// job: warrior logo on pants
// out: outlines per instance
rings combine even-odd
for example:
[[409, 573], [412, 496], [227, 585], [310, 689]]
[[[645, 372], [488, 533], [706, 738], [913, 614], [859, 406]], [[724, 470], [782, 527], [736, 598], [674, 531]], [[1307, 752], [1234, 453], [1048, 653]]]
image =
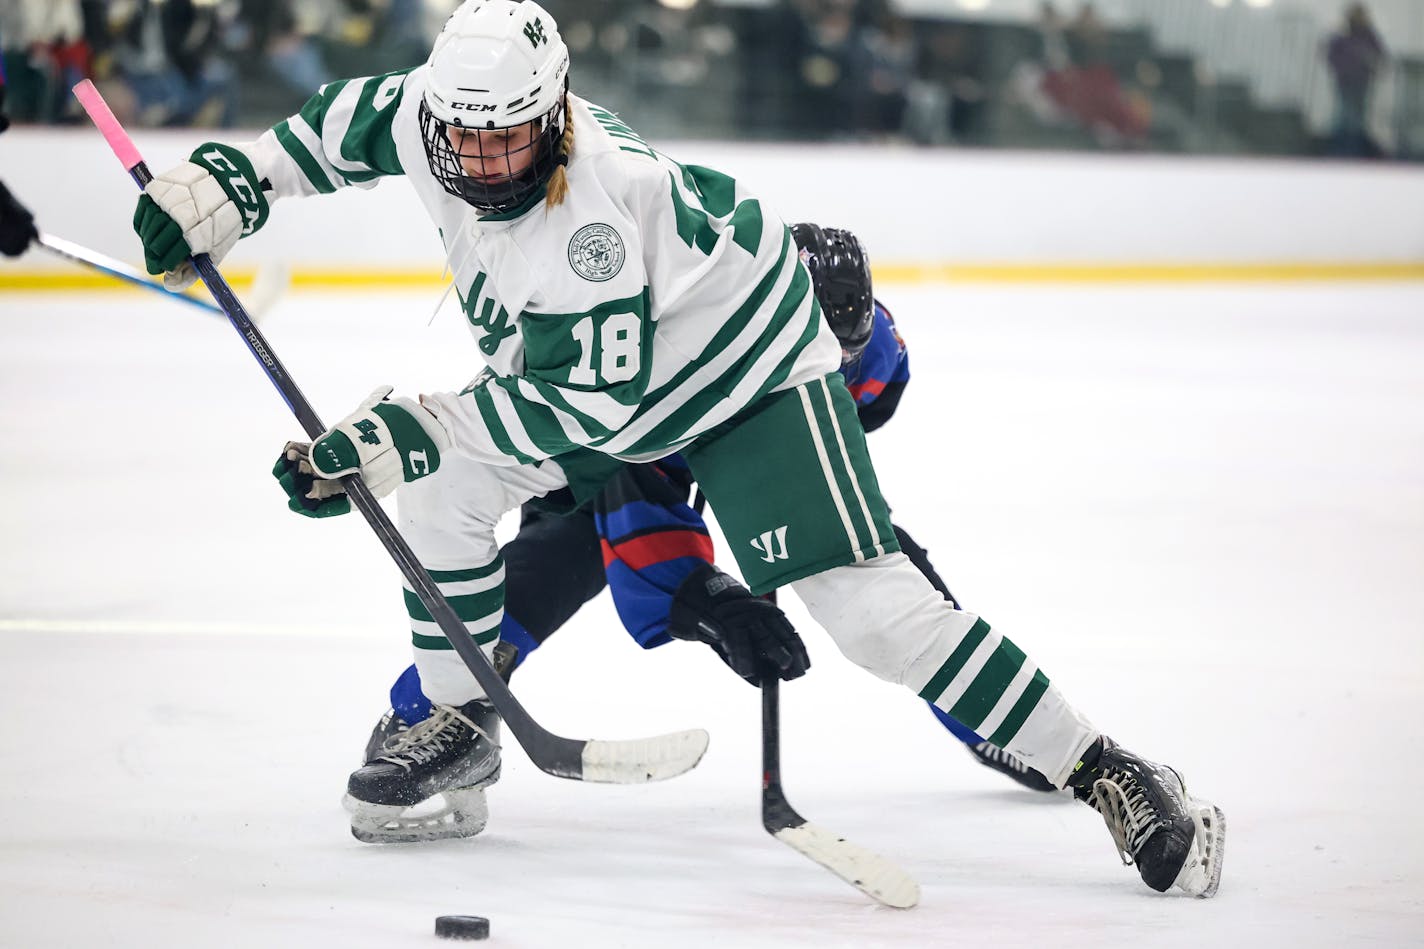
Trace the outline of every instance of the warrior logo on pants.
[[783, 525], [771, 531], [765, 532], [749, 542], [762, 556], [761, 559], [768, 563], [789, 559], [786, 546], [787, 525]]

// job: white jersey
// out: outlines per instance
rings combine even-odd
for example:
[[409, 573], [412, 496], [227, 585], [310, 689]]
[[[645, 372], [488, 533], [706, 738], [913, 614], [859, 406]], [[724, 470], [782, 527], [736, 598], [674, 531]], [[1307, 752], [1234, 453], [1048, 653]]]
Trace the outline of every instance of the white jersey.
[[734, 179], [708, 168], [679, 164], [653, 149], [609, 111], [571, 95], [568, 104], [575, 144], [567, 170], [569, 189], [562, 205], [546, 208], [542, 191], [520, 209], [483, 217], [462, 200], [447, 193], [429, 170], [417, 117], [426, 74], [424, 68], [326, 85], [302, 110], [244, 148], [275, 198], [328, 192], [343, 186], [368, 184], [381, 175], [407, 174], [440, 233], [463, 312], [490, 371], [464, 392], [431, 394], [423, 398], [449, 432], [456, 450], [490, 463], [508, 465], [552, 457], [580, 446], [632, 460], [649, 460], [677, 450], [767, 395], [837, 370], [840, 347], [815, 306], [810, 281], [785, 224]]

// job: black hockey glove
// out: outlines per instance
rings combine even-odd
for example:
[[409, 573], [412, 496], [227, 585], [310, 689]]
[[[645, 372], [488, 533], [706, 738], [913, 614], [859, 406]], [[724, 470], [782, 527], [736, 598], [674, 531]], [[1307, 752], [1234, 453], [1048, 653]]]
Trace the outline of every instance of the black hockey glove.
[[0, 252], [7, 256], [16, 257], [24, 253], [30, 243], [39, 236], [31, 212], [18, 202], [4, 185], [0, 182]]
[[755, 596], [732, 577], [710, 564], [700, 564], [680, 585], [675, 594], [669, 616], [668, 634], [677, 639], [704, 642], [711, 646], [733, 671], [753, 685], [760, 685], [764, 673], [771, 673], [784, 680], [796, 679], [807, 671], [810, 661], [802, 641], [781, 610], [771, 602]]

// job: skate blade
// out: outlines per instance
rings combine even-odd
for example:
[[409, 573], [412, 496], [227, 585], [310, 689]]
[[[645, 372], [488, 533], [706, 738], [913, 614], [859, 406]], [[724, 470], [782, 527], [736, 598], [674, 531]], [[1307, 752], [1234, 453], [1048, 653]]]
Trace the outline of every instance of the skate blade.
[[1220, 808], [1205, 802], [1193, 801], [1193, 818], [1196, 830], [1193, 840], [1192, 856], [1183, 867], [1173, 885], [1194, 897], [1205, 899], [1214, 896], [1218, 890], [1224, 855], [1226, 824], [1224, 815]]
[[487, 826], [488, 808], [484, 792], [481, 786], [448, 790], [412, 807], [374, 804], [356, 799], [348, 794], [343, 797], [343, 805], [350, 815], [352, 835], [365, 843], [412, 843], [443, 839], [465, 838], [477, 835]]

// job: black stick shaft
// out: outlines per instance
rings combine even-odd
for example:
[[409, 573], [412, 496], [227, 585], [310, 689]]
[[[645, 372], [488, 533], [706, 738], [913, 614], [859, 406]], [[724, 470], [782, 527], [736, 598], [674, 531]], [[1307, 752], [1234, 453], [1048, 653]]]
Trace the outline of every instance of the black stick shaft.
[[775, 676], [767, 675], [762, 682], [762, 729], [763, 789], [780, 788], [779, 712], [779, 681]]
[[789, 805], [781, 785], [780, 764], [779, 681], [774, 675], [766, 675], [761, 686], [763, 752], [762, 817], [764, 828], [773, 835], [783, 830], [802, 826], [806, 821]]

